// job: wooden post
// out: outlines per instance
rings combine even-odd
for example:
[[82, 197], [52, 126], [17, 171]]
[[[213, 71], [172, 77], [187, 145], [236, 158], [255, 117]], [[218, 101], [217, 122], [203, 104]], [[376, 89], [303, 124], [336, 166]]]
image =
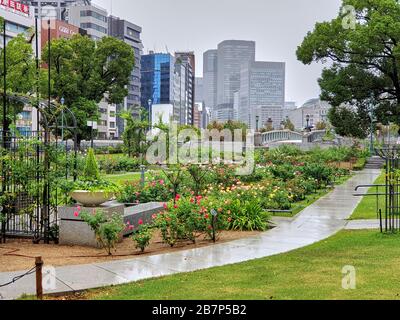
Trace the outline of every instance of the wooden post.
[[43, 296], [42, 277], [42, 272], [43, 262], [42, 257], [37, 257], [35, 258], [36, 272], [36, 295], [38, 300], [43, 300]]

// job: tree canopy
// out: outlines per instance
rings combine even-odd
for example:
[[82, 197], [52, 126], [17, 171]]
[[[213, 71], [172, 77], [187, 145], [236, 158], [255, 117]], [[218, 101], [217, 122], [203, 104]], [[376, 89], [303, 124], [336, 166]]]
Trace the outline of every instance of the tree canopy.
[[[97, 41], [85, 36], [76, 35], [69, 39], [56, 39], [51, 42], [51, 55], [50, 64], [52, 83], [51, 97], [59, 101], [63, 97], [66, 104], [76, 116], [78, 123], [78, 141], [89, 138], [91, 129], [87, 127], [87, 120], [98, 121], [99, 114], [97, 105], [102, 99], [106, 99], [108, 103], [122, 103], [128, 92], [127, 86], [130, 82], [130, 77], [135, 63], [133, 50], [129, 45], [118, 39], [111, 37], [105, 37]], [[49, 65], [49, 48], [47, 44], [43, 49], [42, 58], [45, 63]], [[44, 89], [43, 95], [49, 94]]]
[[[26, 95], [31, 95], [35, 93], [36, 89], [36, 64], [31, 42], [31, 29], [27, 33], [23, 33], [8, 41], [5, 52], [6, 52], [6, 70], [4, 70], [3, 60], [4, 58], [4, 49], [0, 49], [0, 91], [3, 96], [4, 89], [4, 74], [6, 71], [6, 76], [7, 94]], [[11, 122], [13, 117], [13, 116], [22, 111], [23, 105], [12, 100], [8, 99], [7, 103], [8, 107], [8, 115]], [[3, 20], [0, 16], [0, 30], [2, 33], [3, 27]], [[1, 105], [4, 103], [2, 97], [0, 100]], [[0, 113], [0, 119], [2, 122], [2, 112]]]
[[[365, 129], [370, 121], [368, 114], [377, 116], [379, 121], [383, 121], [389, 109], [392, 113], [392, 122], [400, 123], [400, 16], [400, 5], [398, 0], [343, 0], [342, 6], [338, 16], [334, 19], [328, 22], [317, 23], [313, 31], [308, 33], [297, 50], [297, 58], [306, 65], [315, 62], [330, 62], [329, 66], [325, 67], [319, 80], [319, 84], [321, 88], [321, 99], [331, 103], [334, 109], [346, 105], [352, 107], [331, 112], [331, 116], [346, 113], [346, 124], [351, 118], [354, 124]], [[340, 121], [334, 121], [336, 128], [341, 126]], [[348, 112], [354, 113], [351, 117]]]

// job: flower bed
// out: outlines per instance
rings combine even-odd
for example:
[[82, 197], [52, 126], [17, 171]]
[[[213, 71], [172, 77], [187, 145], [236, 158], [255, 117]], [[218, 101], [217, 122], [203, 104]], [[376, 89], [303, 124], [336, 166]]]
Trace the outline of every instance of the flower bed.
[[142, 187], [139, 182], [127, 183], [120, 191], [118, 201], [125, 203], [165, 202], [165, 212], [154, 217], [154, 224], [150, 227], [141, 227], [134, 233], [139, 249], [144, 250], [151, 236], [151, 230], [160, 230], [165, 245], [173, 246], [182, 241], [196, 242], [200, 234], [216, 241], [221, 230], [264, 231], [270, 227], [270, 216], [267, 212], [274, 210], [294, 210], [297, 214], [297, 206], [305, 207], [307, 201], [312, 202], [326, 190], [350, 176], [350, 170], [333, 165], [334, 161], [348, 161], [365, 162], [366, 152], [353, 148], [316, 149], [310, 152], [303, 152], [293, 147], [287, 146], [271, 151], [259, 151], [256, 155], [256, 168], [250, 176], [235, 177], [235, 165], [201, 166], [194, 165], [184, 166], [176, 166], [155, 175]]

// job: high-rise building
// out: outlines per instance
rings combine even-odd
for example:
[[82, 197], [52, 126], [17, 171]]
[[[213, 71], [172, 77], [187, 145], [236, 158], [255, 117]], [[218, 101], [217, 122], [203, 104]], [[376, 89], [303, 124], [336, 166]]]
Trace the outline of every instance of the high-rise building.
[[217, 77], [218, 55], [218, 50], [207, 50], [203, 55], [203, 80], [204, 98], [203, 96], [205, 107], [211, 110], [217, 105]]
[[233, 104], [234, 100], [234, 93], [240, 89], [241, 68], [243, 64], [255, 61], [255, 41], [228, 40], [221, 42], [218, 46], [217, 82], [217, 104], [224, 104], [228, 103]]
[[22, 3], [29, 5], [35, 8], [35, 16], [40, 17], [52, 19], [63, 20], [67, 20], [67, 7], [68, 7], [74, 4], [84, 5], [88, 5], [92, 2], [89, 0], [54, 0], [48, 1], [50, 0], [21, 0]]
[[151, 53], [141, 56], [141, 103], [152, 115], [151, 108], [152, 105], [169, 104], [174, 104], [175, 100], [175, 58], [170, 54], [149, 52]]
[[176, 63], [184, 66], [185, 70], [185, 79], [186, 77], [185, 85], [185, 89], [187, 93], [187, 105], [183, 111], [183, 115], [181, 116], [180, 123], [185, 124], [194, 125], [194, 118], [195, 96], [195, 56], [194, 52], [190, 51], [188, 52], [175, 52]]
[[75, 3], [67, 7], [66, 12], [67, 12], [66, 19], [70, 24], [77, 26], [87, 31], [87, 35], [93, 39], [98, 40], [108, 35], [108, 15], [107, 10], [96, 5], [88, 3], [83, 5], [79, 3]]
[[220, 104], [214, 108], [213, 120], [214, 120], [220, 123], [226, 123], [226, 122], [235, 120], [234, 107], [232, 103], [227, 103], [225, 104]]
[[282, 120], [282, 114], [285, 102], [285, 63], [277, 62], [261, 62], [257, 61], [244, 64], [241, 71], [239, 113], [239, 120], [247, 124], [252, 129], [257, 129], [257, 125], [259, 130], [272, 120], [274, 128], [280, 128]]
[[178, 123], [183, 125], [187, 124], [187, 115], [189, 107], [188, 81], [188, 67], [180, 62], [175, 64], [174, 83], [174, 118]]
[[123, 111], [129, 110], [136, 116], [138, 116], [141, 104], [141, 58], [143, 47], [141, 37], [142, 28], [132, 23], [113, 16], [109, 16], [108, 21], [108, 27], [109, 35], [119, 39], [130, 45], [134, 51], [135, 59], [135, 65], [130, 78], [130, 82], [128, 86], [128, 95], [125, 99], [124, 103], [117, 105], [117, 121], [118, 135], [120, 138], [125, 128], [125, 121], [118, 115]]
[[204, 83], [203, 78], [199, 77], [196, 77], [195, 80], [195, 102], [204, 102]]

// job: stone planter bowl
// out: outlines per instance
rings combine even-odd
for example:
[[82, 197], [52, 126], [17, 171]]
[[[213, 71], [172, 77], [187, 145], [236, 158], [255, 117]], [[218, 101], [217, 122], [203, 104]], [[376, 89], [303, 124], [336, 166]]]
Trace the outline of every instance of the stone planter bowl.
[[109, 192], [101, 191], [95, 191], [95, 192], [80, 190], [76, 190], [70, 194], [71, 197], [80, 204], [86, 207], [96, 207], [101, 205], [104, 203], [110, 201], [113, 196], [113, 194]]

